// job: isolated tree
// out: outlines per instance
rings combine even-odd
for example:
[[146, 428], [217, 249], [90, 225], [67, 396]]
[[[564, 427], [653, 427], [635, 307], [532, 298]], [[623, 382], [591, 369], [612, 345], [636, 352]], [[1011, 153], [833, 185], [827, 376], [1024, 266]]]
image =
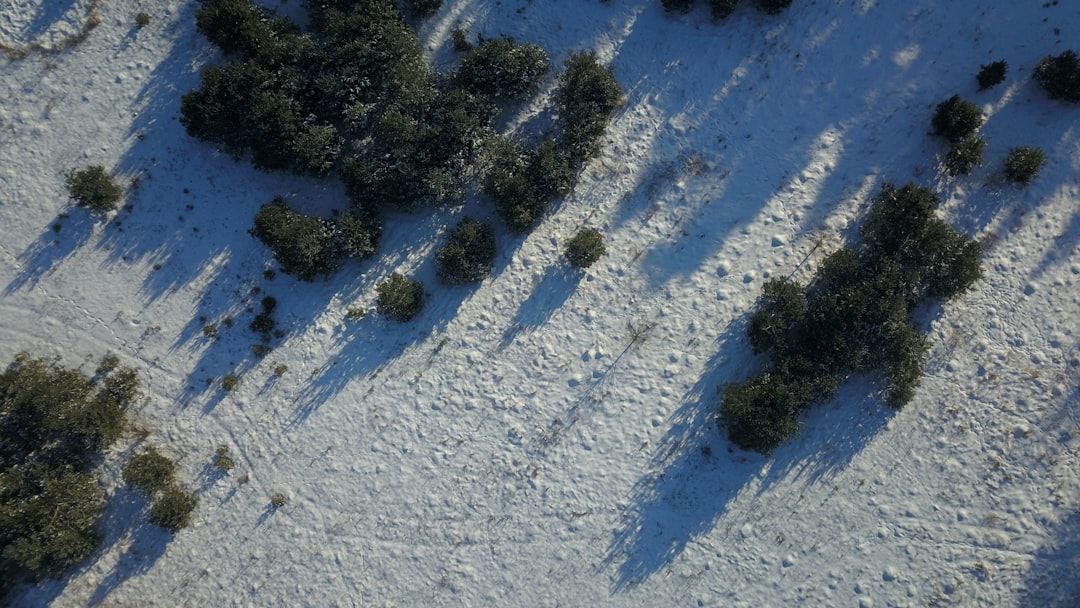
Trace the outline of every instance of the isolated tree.
[[980, 91], [990, 88], [1004, 81], [1008, 68], [1007, 61], [1001, 60], [981, 66], [976, 78], [978, 82]]
[[398, 322], [408, 322], [422, 311], [424, 303], [424, 292], [421, 281], [407, 279], [399, 273], [393, 273], [376, 287], [379, 308], [388, 319]]
[[986, 142], [983, 138], [976, 136], [968, 136], [951, 146], [945, 158], [944, 166], [950, 175], [970, 175], [974, 167], [982, 164]]
[[1037, 64], [1032, 77], [1048, 94], [1051, 98], [1064, 100], [1075, 103], [1080, 102], [1080, 57], [1072, 50], [1067, 50], [1056, 56], [1047, 56]]
[[564, 256], [571, 265], [577, 268], [587, 268], [600, 259], [606, 252], [602, 234], [594, 228], [588, 227], [582, 227], [565, 243]]
[[435, 253], [439, 265], [438, 275], [447, 284], [463, 284], [483, 280], [491, 271], [496, 251], [495, 233], [491, 225], [466, 216], [450, 233], [446, 244]]
[[123, 194], [122, 189], [115, 183], [102, 166], [98, 165], [92, 165], [80, 170], [74, 170], [68, 173], [65, 179], [65, 183], [70, 196], [80, 206], [85, 207], [95, 212], [104, 213], [116, 207]]
[[1040, 148], [1031, 146], [1012, 147], [1006, 161], [1004, 172], [1006, 179], [1014, 183], [1027, 184], [1034, 180], [1043, 166], [1047, 165], [1047, 159], [1044, 152]]
[[957, 94], [937, 105], [932, 121], [933, 134], [944, 137], [952, 143], [956, 143], [973, 134], [981, 125], [983, 121], [981, 110], [974, 104], [961, 98]]
[[600, 64], [594, 51], [572, 53], [559, 77], [559, 85], [555, 96], [561, 124], [561, 136], [557, 142], [570, 161], [571, 166], [577, 167], [599, 151], [599, 143], [610, 115], [619, 105], [622, 92], [610, 67]]

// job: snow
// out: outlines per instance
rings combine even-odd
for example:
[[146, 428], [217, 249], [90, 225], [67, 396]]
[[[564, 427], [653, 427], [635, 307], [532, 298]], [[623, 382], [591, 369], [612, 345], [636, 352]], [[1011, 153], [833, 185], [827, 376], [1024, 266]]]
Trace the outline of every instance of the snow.
[[[346, 204], [340, 184], [259, 172], [187, 137], [177, 119], [180, 94], [197, 85], [199, 68], [219, 57], [194, 30], [194, 2], [114, 0], [96, 6], [102, 22], [78, 45], [0, 63], [0, 359], [24, 350], [89, 370], [109, 350], [140, 371], [147, 398], [134, 413], [151, 433], [111, 452], [100, 474], [114, 500], [101, 550], [68, 578], [27, 589], [15, 605], [550, 606], [1034, 606], [1073, 605], [1080, 597], [1080, 355], [1076, 346], [1080, 308], [1080, 108], [1048, 99], [1029, 79], [1037, 60], [1069, 48], [1080, 19], [1076, 3], [801, 0], [775, 18], [742, 6], [723, 24], [710, 24], [706, 8], [668, 19], [656, 0], [449, 1], [421, 30], [430, 62], [450, 66], [449, 32], [459, 24], [488, 38], [503, 34], [544, 45], [558, 64], [574, 49], [591, 48], [612, 65], [628, 99], [611, 124], [602, 154], [583, 171], [575, 191], [527, 238], [500, 237], [496, 271], [476, 289], [438, 285], [431, 255], [451, 221], [445, 212], [390, 217], [378, 259], [349, 265], [325, 284], [262, 278], [271, 255], [246, 233], [256, 208], [280, 193], [306, 212], [327, 213]], [[933, 186], [951, 223], [988, 243], [984, 278], [966, 295], [924, 313], [932, 350], [916, 399], [899, 413], [884, 407], [872, 379], [858, 378], [805, 418], [805, 432], [767, 458], [733, 449], [712, 422], [722, 384], [746, 378], [758, 366], [745, 337], [745, 321], [763, 282], [771, 276], [809, 277], [818, 261], [848, 238], [883, 180]], [[120, 459], [142, 440], [173, 456], [200, 501], [193, 524], [170, 540], [137, 513], [144, 508], [118, 480]], [[948, 178], [937, 167], [945, 145], [927, 135], [933, 106], [956, 92], [984, 108], [986, 161], [971, 177]], [[89, 3], [10, 0], [0, 3], [0, 43], [49, 45], [78, 30]], [[64, 172], [99, 163], [139, 182], [127, 195], [131, 207], [99, 222], [65, 200]], [[420, 319], [398, 326], [372, 315], [350, 322], [346, 309], [374, 307], [374, 285], [391, 270], [423, 278], [431, 297]], [[585, 273], [570, 272], [558, 260], [562, 242], [584, 224], [604, 231], [609, 253]], [[1029, 187], [1008, 185], [999, 171], [1010, 146], [1040, 145], [1051, 162]], [[265, 294], [280, 302], [275, 316], [288, 335], [263, 361], [250, 352], [259, 339], [245, 328]], [[1011, 65], [1004, 84], [977, 93], [974, 73], [997, 58]], [[507, 125], [531, 134], [550, 88]], [[210, 466], [216, 445], [227, 445], [238, 467], [224, 476]], [[202, 336], [203, 324], [234, 318], [217, 341]], [[227, 372], [241, 375], [240, 388], [226, 394], [216, 384]], [[453, 214], [490, 212], [475, 200]], [[290, 503], [273, 511], [268, 500], [280, 491]], [[133, 25], [139, 10], [153, 17], [145, 29]]]

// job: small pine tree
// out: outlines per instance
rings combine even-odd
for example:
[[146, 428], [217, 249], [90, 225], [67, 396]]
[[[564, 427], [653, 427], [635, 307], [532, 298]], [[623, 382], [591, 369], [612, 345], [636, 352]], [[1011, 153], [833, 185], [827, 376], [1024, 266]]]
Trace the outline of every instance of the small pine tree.
[[148, 447], [145, 451], [130, 458], [123, 468], [122, 477], [126, 483], [147, 496], [152, 496], [172, 484], [175, 470], [175, 465], [172, 460], [158, 452], [152, 447]]
[[577, 268], [587, 268], [596, 262], [606, 251], [602, 234], [594, 228], [585, 227], [580, 229], [565, 243], [564, 256], [571, 265]]
[[85, 207], [95, 212], [103, 213], [115, 208], [123, 195], [123, 191], [120, 186], [115, 183], [102, 166], [98, 165], [92, 165], [80, 170], [76, 170], [67, 174], [65, 181], [69, 194], [78, 206]]
[[459, 69], [454, 77], [454, 82], [459, 86], [475, 94], [508, 99], [518, 98], [537, 87], [549, 70], [550, 66], [547, 53], [537, 44], [517, 44], [513, 38], [500, 37], [487, 40], [478, 46], [464, 52]]
[[957, 94], [949, 99], [937, 105], [935, 113], [932, 120], [933, 134], [945, 137], [948, 141], [956, 143], [973, 134], [981, 125], [983, 120], [981, 110], [974, 104], [961, 98]]
[[408, 322], [422, 311], [424, 303], [424, 294], [422, 282], [416, 280], [410, 281], [399, 273], [393, 273], [376, 287], [379, 307], [386, 317], [396, 322]]
[[1034, 68], [1033, 79], [1054, 99], [1060, 99], [1075, 103], [1080, 102], [1080, 57], [1072, 50], [1067, 50], [1056, 56], [1047, 56]]
[[170, 532], [175, 533], [189, 524], [191, 515], [197, 505], [197, 497], [175, 486], [169, 486], [152, 502], [149, 518], [150, 522]]
[[737, 0], [709, 0], [712, 18], [715, 20], [721, 20], [726, 18], [734, 12], [737, 4]]
[[1008, 67], [1007, 61], [1000, 60], [985, 65], [981, 65], [980, 70], [976, 77], [978, 82], [980, 91], [990, 88], [1004, 81]]
[[983, 138], [975, 136], [968, 136], [952, 146], [946, 156], [944, 164], [946, 169], [950, 175], [970, 175], [974, 167], [982, 164], [984, 150], [986, 146], [986, 142]]
[[491, 225], [466, 216], [450, 234], [446, 245], [436, 252], [436, 258], [439, 264], [438, 275], [447, 284], [462, 284], [483, 280], [491, 271], [496, 251], [496, 244], [494, 231]]
[[1044, 153], [1040, 148], [1031, 146], [1024, 146], [1011, 148], [1006, 162], [1004, 172], [1006, 179], [1014, 183], [1027, 184], [1034, 180], [1043, 166], [1048, 162]]

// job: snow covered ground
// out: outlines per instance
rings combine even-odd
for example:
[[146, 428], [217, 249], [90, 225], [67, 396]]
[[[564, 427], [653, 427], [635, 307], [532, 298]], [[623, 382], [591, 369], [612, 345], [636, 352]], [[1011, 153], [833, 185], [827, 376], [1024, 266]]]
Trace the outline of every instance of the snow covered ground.
[[[1039, 58], [1079, 46], [1080, 6], [1072, 0], [1037, 2], [801, 0], [775, 18], [742, 6], [725, 23], [711, 24], [706, 9], [666, 19], [657, 0], [450, 0], [421, 30], [431, 62], [448, 67], [450, 29], [541, 43], [559, 64], [571, 50], [590, 48], [612, 64], [628, 100], [612, 122], [602, 155], [587, 167], [573, 193], [527, 239], [502, 235], [495, 274], [478, 287], [446, 288], [436, 282], [432, 255], [451, 220], [446, 212], [389, 217], [380, 256], [315, 285], [264, 276], [271, 254], [247, 234], [256, 208], [280, 193], [304, 211], [327, 213], [346, 204], [340, 184], [258, 172], [187, 137], [177, 119], [180, 94], [197, 85], [199, 67], [219, 57], [194, 30], [194, 1], [108, 0], [96, 6], [102, 23], [79, 45], [0, 62], [0, 361], [22, 350], [85, 367], [109, 350], [140, 370], [147, 398], [135, 414], [151, 432], [144, 440], [175, 457], [200, 502], [191, 526], [170, 539], [136, 514], [144, 505], [119, 483], [120, 445], [101, 473], [115, 499], [102, 549], [67, 579], [27, 590], [19, 605], [186, 606], [1077, 606], [1080, 594], [1080, 107], [1049, 100], [1029, 79]], [[809, 277], [816, 263], [850, 236], [873, 194], [883, 181], [929, 185], [941, 195], [947, 220], [986, 242], [985, 277], [970, 293], [924, 314], [933, 349], [916, 400], [898, 413], [882, 405], [872, 378], [853, 379], [833, 401], [810, 412], [804, 433], [768, 458], [732, 449], [712, 421], [721, 384], [746, 378], [757, 366], [743, 330], [763, 281], [771, 276]], [[985, 112], [986, 162], [969, 177], [947, 178], [937, 166], [945, 145], [927, 134], [934, 105], [958, 92]], [[89, 0], [0, 0], [0, 44], [53, 46], [80, 28]], [[65, 200], [64, 172], [99, 163], [139, 182], [128, 194], [129, 208], [98, 222]], [[374, 306], [374, 284], [395, 269], [424, 279], [431, 297], [421, 318], [400, 326], [373, 316], [349, 322], [347, 309]], [[609, 254], [585, 274], [570, 272], [560, 261], [561, 242], [583, 224], [605, 232]], [[254, 358], [249, 323], [262, 295], [274, 295], [286, 337], [266, 359]], [[1010, 146], [1041, 145], [1051, 162], [1028, 188], [1007, 184], [999, 171]], [[1005, 83], [977, 93], [978, 66], [1002, 58], [1011, 66]], [[547, 90], [508, 125], [528, 133], [546, 100]], [[215, 446], [228, 445], [238, 467], [224, 476], [210, 466]], [[217, 383], [227, 372], [241, 375], [240, 388], [227, 394]], [[490, 213], [474, 201], [450, 215]], [[275, 512], [268, 502], [279, 491], [291, 501]], [[202, 336], [207, 322], [222, 327], [217, 341]], [[145, 29], [133, 24], [139, 10], [153, 17]]]

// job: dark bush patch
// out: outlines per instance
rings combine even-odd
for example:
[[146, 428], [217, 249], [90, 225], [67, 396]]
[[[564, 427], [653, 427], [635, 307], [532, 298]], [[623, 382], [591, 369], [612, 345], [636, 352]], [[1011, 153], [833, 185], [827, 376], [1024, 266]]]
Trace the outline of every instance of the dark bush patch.
[[172, 460], [158, 452], [153, 447], [149, 447], [139, 454], [132, 456], [124, 466], [122, 473], [123, 478], [126, 483], [143, 494], [151, 497], [172, 484], [175, 471], [175, 465]]
[[123, 191], [120, 186], [115, 183], [102, 166], [98, 165], [92, 165], [83, 169], [70, 172], [66, 175], [65, 183], [70, 196], [78, 206], [85, 207], [95, 212], [103, 213], [116, 208], [123, 195]]
[[170, 486], [160, 493], [151, 505], [149, 521], [154, 524], [170, 532], [175, 533], [190, 523], [191, 514], [197, 505], [197, 498], [192, 494], [174, 486]]
[[438, 275], [447, 284], [463, 284], [483, 280], [491, 271], [496, 252], [496, 245], [494, 229], [490, 225], [466, 216], [449, 235], [447, 244], [436, 251], [436, 258], [439, 264]]
[[975, 136], [968, 136], [953, 145], [946, 156], [944, 164], [947, 171], [950, 175], [970, 175], [974, 167], [982, 164], [986, 142], [983, 138]]
[[597, 229], [585, 227], [578, 230], [566, 243], [564, 250], [564, 256], [571, 265], [577, 268], [587, 268], [596, 262], [606, 251], [602, 235]]
[[755, 3], [758, 9], [767, 14], [774, 15], [781, 13], [781, 12], [792, 4], [792, 0], [755, 0]]
[[982, 111], [974, 103], [963, 100], [957, 94], [949, 99], [937, 105], [932, 121], [933, 134], [941, 136], [953, 143], [957, 143], [973, 134], [983, 124]]
[[990, 88], [1004, 81], [1008, 68], [1007, 62], [1003, 60], [999, 60], [985, 65], [980, 65], [980, 70], [976, 77], [978, 82], [980, 91]]
[[408, 322], [422, 311], [424, 303], [424, 294], [422, 282], [414, 280], [412, 282], [399, 273], [393, 273], [377, 286], [378, 302], [381, 311], [389, 319], [398, 322]]
[[1027, 184], [1034, 180], [1043, 166], [1047, 164], [1046, 156], [1040, 148], [1029, 146], [1011, 148], [1006, 161], [1004, 172], [1006, 179], [1014, 183]]
[[547, 53], [538, 45], [527, 43], [518, 45], [513, 38], [500, 37], [487, 40], [464, 53], [454, 79], [456, 85], [474, 94], [503, 99], [519, 98], [537, 87], [547, 73], [550, 67]]
[[1041, 60], [1034, 70], [1033, 78], [1047, 93], [1052, 99], [1059, 99], [1075, 103], [1080, 102], [1080, 57], [1072, 50], [1067, 50], [1056, 56], [1048, 56]]

